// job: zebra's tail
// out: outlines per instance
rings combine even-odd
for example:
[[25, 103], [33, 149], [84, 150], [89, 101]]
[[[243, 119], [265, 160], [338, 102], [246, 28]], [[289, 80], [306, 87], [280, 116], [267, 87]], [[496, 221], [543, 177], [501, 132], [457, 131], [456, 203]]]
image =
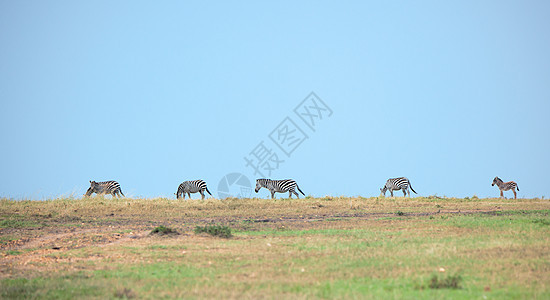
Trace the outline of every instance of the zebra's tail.
[[416, 194], [417, 194], [416, 191], [415, 192], [411, 184], [410, 183], [409, 181], [409, 186], [412, 191]]
[[125, 196], [120, 188], [119, 187], [119, 191], [121, 195], [125, 197]]
[[209, 191], [207, 187], [205, 187], [205, 191], [206, 190], [208, 194], [212, 196], [212, 195]]
[[516, 184], [517, 191], [519, 191], [519, 186]]
[[303, 194], [301, 195], [304, 195], [305, 197], [305, 195], [296, 183], [296, 186], [299, 192]]

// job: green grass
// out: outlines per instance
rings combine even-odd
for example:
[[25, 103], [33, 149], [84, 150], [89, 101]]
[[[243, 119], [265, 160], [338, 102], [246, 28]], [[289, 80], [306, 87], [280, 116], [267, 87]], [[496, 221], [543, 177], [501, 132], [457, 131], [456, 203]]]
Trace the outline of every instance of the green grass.
[[13, 216], [9, 216], [9, 217], [1, 219], [0, 222], [0, 228], [28, 228], [28, 227], [32, 228], [44, 226], [44, 224], [40, 223], [35, 220], [22, 218], [23, 217]]
[[11, 235], [6, 235], [4, 236], [0, 236], [0, 245], [8, 244], [9, 243], [15, 241], [17, 241], [21, 238]]
[[31, 279], [20, 278], [14, 279], [5, 279], [0, 282], [0, 298], [5, 299], [68, 299], [97, 297], [105, 293], [95, 285], [90, 283], [85, 279], [74, 275], [69, 277], [63, 276], [59, 277], [55, 275], [53, 278], [45, 277], [38, 277]]

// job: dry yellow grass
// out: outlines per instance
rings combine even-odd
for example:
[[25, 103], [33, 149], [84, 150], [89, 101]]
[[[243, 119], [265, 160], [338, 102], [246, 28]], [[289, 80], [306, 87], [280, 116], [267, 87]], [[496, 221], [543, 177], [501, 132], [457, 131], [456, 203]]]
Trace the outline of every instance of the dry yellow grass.
[[[237, 298], [347, 298], [440, 297], [471, 298], [486, 295], [505, 298], [546, 297], [550, 293], [546, 278], [550, 278], [550, 203], [540, 199], [517, 199], [363, 198], [332, 197], [297, 199], [228, 199], [224, 200], [114, 199], [97, 197], [86, 199], [61, 199], [45, 201], [0, 201], [1, 292], [4, 297], [45, 295], [50, 298], [91, 297], [125, 297], [156, 298], [160, 297]], [[426, 284], [434, 274], [442, 277], [458, 274], [463, 280], [461, 290], [432, 290]], [[234, 238], [222, 239], [193, 233], [194, 227], [220, 223], [233, 229]], [[149, 235], [150, 231], [161, 224], [179, 231], [178, 236], [160, 237]]]

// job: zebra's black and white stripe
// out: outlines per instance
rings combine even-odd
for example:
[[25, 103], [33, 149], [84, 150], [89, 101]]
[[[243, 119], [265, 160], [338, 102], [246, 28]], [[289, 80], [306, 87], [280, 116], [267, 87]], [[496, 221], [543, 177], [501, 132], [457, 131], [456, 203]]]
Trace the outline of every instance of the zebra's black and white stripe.
[[119, 196], [117, 197], [124, 196], [122, 192], [121, 188], [119, 183], [115, 181], [108, 181], [102, 182], [90, 181], [90, 186], [86, 192], [85, 194], [86, 198], [94, 193], [100, 194], [101, 195], [110, 194], [114, 197]]
[[191, 181], [186, 181], [182, 182], [179, 186], [176, 194], [176, 198], [180, 198], [182, 195], [184, 200], [185, 198], [185, 194], [187, 193], [189, 197], [190, 199], [191, 197], [190, 193], [195, 193], [199, 192], [203, 200], [205, 197], [204, 191], [206, 190], [212, 197], [212, 195], [207, 188], [207, 185], [205, 181], [201, 180], [195, 180]]
[[515, 188], [519, 192], [519, 188], [516, 182], [512, 181], [507, 182], [503, 182], [499, 177], [495, 177], [492, 183], [492, 186], [496, 185], [495, 184], [499, 187], [500, 191], [500, 197], [504, 197], [503, 192], [504, 191], [512, 190], [514, 194], [514, 199], [517, 199], [517, 194]]
[[408, 190], [409, 187], [416, 195], [416, 193], [412, 187], [412, 186], [407, 178], [403, 177], [398, 177], [400, 178], [392, 178], [388, 179], [384, 187], [380, 189], [382, 194], [385, 196], [386, 191], [389, 190], [392, 198], [393, 196], [393, 192], [394, 190], [399, 191], [397, 190], [402, 190], [404, 194], [404, 196], [407, 196], [407, 192], [410, 198], [410, 193]]
[[256, 185], [255, 192], [257, 193], [263, 187], [267, 189], [271, 192], [272, 200], [274, 197], [275, 192], [284, 193], [289, 191], [289, 197], [290, 199], [294, 193], [299, 199], [299, 194], [294, 190], [296, 189], [305, 196], [305, 195], [300, 189], [295, 181], [291, 179], [280, 180], [262, 179], [256, 179]]

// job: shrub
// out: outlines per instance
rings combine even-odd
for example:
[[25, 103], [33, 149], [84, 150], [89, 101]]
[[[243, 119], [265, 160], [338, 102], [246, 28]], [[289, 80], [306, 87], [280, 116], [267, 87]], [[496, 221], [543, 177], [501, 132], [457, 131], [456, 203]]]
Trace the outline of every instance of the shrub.
[[213, 236], [216, 236], [224, 238], [228, 238], [232, 237], [231, 229], [229, 227], [220, 225], [208, 225], [203, 227], [201, 226], [196, 226], [195, 230], [194, 231], [196, 234], [205, 233], [209, 234]]
[[533, 223], [541, 225], [550, 225], [550, 220], [546, 219], [536, 219], [532, 221], [534, 222]]
[[437, 275], [434, 274], [431, 278], [428, 287], [432, 289], [441, 289], [445, 288], [450, 289], [459, 289], [461, 288], [460, 284], [463, 278], [459, 275], [450, 275], [444, 278], [440, 279], [439, 279]]
[[177, 231], [176, 231], [171, 228], [161, 225], [153, 229], [150, 234], [164, 235], [177, 234], [178, 234]]
[[132, 299], [136, 297], [136, 293], [132, 291], [132, 290], [128, 288], [123, 288], [125, 289], [120, 289], [116, 291], [114, 295], [116, 298], [125, 299]]

